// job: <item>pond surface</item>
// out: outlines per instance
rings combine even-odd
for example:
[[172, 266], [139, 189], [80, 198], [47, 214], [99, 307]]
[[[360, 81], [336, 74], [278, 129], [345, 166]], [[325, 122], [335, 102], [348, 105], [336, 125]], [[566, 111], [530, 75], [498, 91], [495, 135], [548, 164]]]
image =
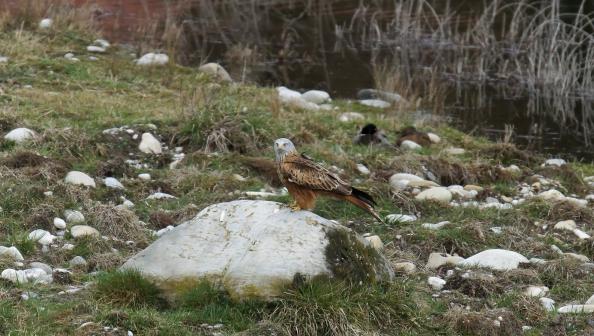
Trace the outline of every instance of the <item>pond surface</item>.
[[[445, 70], [436, 74], [436, 64], [444, 54], [435, 53], [456, 43], [456, 39], [436, 40], [435, 25], [430, 22], [403, 24], [403, 11], [410, 10], [414, 17], [421, 17], [420, 10], [439, 12], [456, 18], [448, 21], [457, 25], [447, 35], [470, 29], [485, 8], [480, 1], [409, 1], [410, 7], [402, 6], [402, 1], [314, 0], [225, 0], [182, 1], [168, 0], [94, 0], [94, 15], [111, 41], [132, 42], [164, 36], [175, 36], [173, 43], [183, 51], [177, 58], [184, 64], [196, 65], [207, 60], [222, 63], [236, 79], [272, 86], [283, 85], [295, 89], [323, 89], [340, 98], [355, 98], [359, 89], [375, 87], [380, 62], [386, 62], [392, 71], [405, 74], [409, 78], [407, 90], [421, 97], [428, 95], [429, 77], [435, 78], [442, 90], [442, 114], [459, 129], [496, 140], [503, 139], [506, 127], [513, 130], [512, 141], [521, 146], [558, 156], [590, 162], [594, 160], [594, 149], [587, 143], [594, 139], [581, 123], [581, 117], [594, 114], [594, 91], [585, 93], [570, 104], [562, 105], [540, 97], [537, 91], [516, 89], [507, 82], [503, 85], [489, 75], [455, 76]], [[594, 13], [594, 2], [568, 1], [558, 1], [559, 12], [572, 13]], [[555, 108], [575, 111], [574, 122], [562, 122], [548, 111]], [[504, 26], [506, 15], [497, 15], [493, 30]], [[457, 59], [446, 56], [445, 61], [460, 62], [460, 68], [465, 65], [467, 55]], [[171, 42], [165, 38], [159, 42], [165, 51]], [[406, 53], [411, 46], [418, 47], [417, 54]], [[86, 4], [88, 0], [72, 0], [77, 5]], [[463, 48], [481, 48], [477, 44]], [[426, 5], [414, 8], [414, 3]]]

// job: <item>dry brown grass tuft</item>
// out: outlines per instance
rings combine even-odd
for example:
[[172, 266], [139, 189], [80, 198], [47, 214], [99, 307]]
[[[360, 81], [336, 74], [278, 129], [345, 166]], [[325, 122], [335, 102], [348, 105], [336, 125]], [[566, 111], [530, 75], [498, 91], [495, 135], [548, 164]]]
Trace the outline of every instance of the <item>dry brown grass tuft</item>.
[[131, 240], [137, 242], [146, 242], [148, 239], [148, 234], [144, 228], [141, 225], [138, 218], [134, 212], [127, 209], [119, 208], [112, 205], [98, 204], [90, 206], [87, 210], [89, 224], [99, 230], [104, 235], [112, 236], [124, 240]]
[[25, 219], [24, 223], [28, 229], [39, 229], [52, 230], [54, 229], [53, 222], [54, 217], [59, 217], [62, 209], [53, 204], [42, 203], [30, 210], [28, 215]]
[[479, 149], [478, 155], [482, 157], [486, 157], [504, 164], [522, 164], [524, 165], [542, 162], [542, 158], [534, 153], [518, 149], [514, 144], [508, 143], [495, 143], [486, 145]]
[[106, 271], [113, 270], [122, 265], [126, 260], [125, 256], [120, 253], [116, 252], [106, 252], [104, 253], [97, 253], [92, 255], [88, 260], [89, 268], [98, 271]]
[[522, 330], [520, 322], [513, 312], [503, 309], [497, 309], [478, 312], [471, 312], [461, 309], [451, 309], [443, 316], [452, 329], [464, 335], [485, 336], [499, 336], [518, 335], [522, 334]]

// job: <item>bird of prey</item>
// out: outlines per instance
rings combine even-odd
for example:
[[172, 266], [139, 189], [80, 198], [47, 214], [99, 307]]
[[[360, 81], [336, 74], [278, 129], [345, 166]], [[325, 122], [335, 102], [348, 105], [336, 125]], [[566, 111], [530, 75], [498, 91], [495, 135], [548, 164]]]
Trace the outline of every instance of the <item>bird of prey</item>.
[[313, 209], [317, 196], [328, 196], [344, 200], [353, 204], [369, 213], [379, 221], [383, 222], [381, 218], [374, 209], [376, 203], [370, 195], [360, 190], [353, 187], [338, 176], [315, 162], [307, 156], [298, 153], [293, 143], [289, 139], [281, 138], [275, 141], [274, 148], [278, 173], [281, 181], [295, 201], [291, 207], [293, 210], [308, 209]]

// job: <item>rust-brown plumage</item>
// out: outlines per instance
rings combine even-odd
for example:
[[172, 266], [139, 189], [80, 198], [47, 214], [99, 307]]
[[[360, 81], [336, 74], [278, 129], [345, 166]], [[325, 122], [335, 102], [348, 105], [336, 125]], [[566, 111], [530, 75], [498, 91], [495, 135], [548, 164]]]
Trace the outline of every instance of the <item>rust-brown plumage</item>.
[[275, 143], [275, 150], [277, 157], [277, 168], [280, 180], [286, 187], [288, 191], [295, 201], [294, 209], [313, 209], [317, 196], [329, 196], [347, 201], [366, 211], [380, 221], [383, 221], [374, 209], [375, 202], [370, 195], [358, 189], [354, 188], [348, 183], [335, 174], [315, 162], [306, 156], [298, 153], [292, 143], [287, 139], [278, 139]]

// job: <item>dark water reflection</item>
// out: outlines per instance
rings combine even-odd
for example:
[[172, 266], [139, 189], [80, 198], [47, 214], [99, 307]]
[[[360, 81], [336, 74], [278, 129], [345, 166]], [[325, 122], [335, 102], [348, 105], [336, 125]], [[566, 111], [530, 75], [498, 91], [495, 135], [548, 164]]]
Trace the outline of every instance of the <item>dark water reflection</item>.
[[[397, 46], [370, 43], [374, 31], [371, 27], [371, 22], [379, 23], [379, 29], [387, 29], [398, 1], [322, 0], [276, 0], [177, 1], [173, 0], [93, 0], [97, 8], [96, 17], [110, 39], [124, 42], [144, 36], [147, 31], [157, 35], [167, 35], [165, 22], [174, 23], [178, 46], [185, 50], [178, 58], [186, 64], [195, 65], [206, 60], [219, 62], [229, 69], [234, 78], [266, 85], [283, 85], [296, 89], [321, 89], [329, 91], [333, 97], [354, 98], [358, 89], [375, 87], [373, 63], [381, 59], [398, 58]], [[578, 159], [590, 162], [594, 160], [594, 149], [586, 145], [589, 139], [580, 134], [579, 121], [569, 127], [550, 117], [546, 110], [554, 107], [541, 98], [522, 91], [510, 91], [493, 82], [454, 79], [443, 76], [439, 79], [447, 89], [444, 112], [455, 126], [495, 140], [502, 139], [506, 125], [511, 125], [514, 131], [513, 141], [520, 145], [554, 155]], [[431, 1], [437, 11], [447, 6], [454, 7], [461, 23], [483, 10], [483, 1]], [[583, 1], [560, 1], [560, 12], [576, 13]], [[424, 56], [406, 64], [399, 70], [413, 72], [426, 67]], [[590, 100], [566, 107], [594, 113], [594, 101]], [[417, 35], [414, 43], [427, 45], [427, 49], [437, 48], [430, 36]], [[585, 12], [594, 13], [594, 1], [585, 1]], [[72, 0], [79, 5], [87, 0]]]

